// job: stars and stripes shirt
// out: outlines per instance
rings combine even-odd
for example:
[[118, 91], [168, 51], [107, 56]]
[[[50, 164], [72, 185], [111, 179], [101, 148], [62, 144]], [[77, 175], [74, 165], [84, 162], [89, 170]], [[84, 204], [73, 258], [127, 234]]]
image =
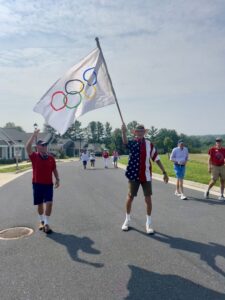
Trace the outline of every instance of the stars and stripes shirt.
[[154, 146], [150, 141], [143, 138], [143, 139], [128, 140], [127, 148], [129, 149], [129, 157], [128, 164], [125, 175], [129, 180], [134, 181], [138, 181], [142, 182], [151, 181], [151, 160], [156, 161], [160, 159], [158, 155], [157, 151]]

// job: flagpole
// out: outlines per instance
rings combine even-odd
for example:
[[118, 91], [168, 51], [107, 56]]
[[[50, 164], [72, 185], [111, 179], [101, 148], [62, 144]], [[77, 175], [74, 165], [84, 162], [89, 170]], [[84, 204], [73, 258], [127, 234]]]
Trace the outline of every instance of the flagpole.
[[106, 62], [104, 58], [104, 57], [99, 41], [98, 37], [96, 37], [95, 40], [96, 40], [97, 46], [99, 49], [102, 56], [103, 62], [105, 66], [107, 75], [108, 75], [108, 78], [111, 86], [112, 92], [115, 98], [116, 103], [121, 119], [123, 124], [125, 124], [122, 116], [120, 108], [118, 102], [117, 98], [112, 82], [111, 78], [109, 74]]

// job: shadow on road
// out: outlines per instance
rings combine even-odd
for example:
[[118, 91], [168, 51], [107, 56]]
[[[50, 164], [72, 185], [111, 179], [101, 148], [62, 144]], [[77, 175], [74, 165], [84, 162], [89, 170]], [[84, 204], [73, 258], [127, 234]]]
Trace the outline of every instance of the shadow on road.
[[128, 283], [127, 288], [129, 291], [129, 295], [124, 299], [129, 300], [138, 300], [142, 299], [161, 300], [167, 299], [174, 300], [181, 299], [183, 300], [198, 299], [225, 300], [225, 294], [212, 290], [202, 286], [182, 277], [176, 275], [160, 274], [153, 272], [132, 265], [128, 265], [131, 271], [131, 277]]
[[216, 265], [216, 257], [219, 256], [225, 258], [225, 246], [219, 244], [213, 243], [206, 244], [182, 238], [170, 236], [162, 233], [157, 232], [152, 238], [158, 241], [168, 244], [171, 248], [190, 252], [198, 254], [200, 257], [200, 259], [207, 263], [212, 269], [223, 276], [225, 276], [225, 271]]
[[182, 238], [170, 236], [156, 231], [154, 235], [149, 235], [145, 232], [132, 227], [129, 229], [140, 233], [145, 236], [167, 244], [171, 247], [171, 248], [194, 253], [198, 254], [200, 257], [200, 259], [207, 263], [214, 271], [220, 274], [225, 277], [225, 271], [216, 265], [216, 259], [219, 255], [225, 259], [225, 246], [215, 243], [204, 244], [204, 243], [194, 241]]
[[200, 198], [192, 197], [188, 197], [188, 200], [200, 202], [211, 205], [219, 205], [223, 206], [225, 205], [225, 201], [222, 201], [215, 198], [204, 199]]
[[92, 246], [94, 243], [94, 241], [87, 237], [78, 237], [74, 235], [55, 232], [53, 232], [53, 233], [47, 236], [49, 238], [60, 244], [64, 245], [67, 249], [68, 252], [70, 256], [74, 261], [92, 266], [97, 268], [101, 268], [105, 265], [101, 263], [95, 263], [82, 259], [78, 257], [78, 251], [82, 251], [85, 253], [92, 254], [96, 255], [102, 253], [98, 250], [93, 248]]

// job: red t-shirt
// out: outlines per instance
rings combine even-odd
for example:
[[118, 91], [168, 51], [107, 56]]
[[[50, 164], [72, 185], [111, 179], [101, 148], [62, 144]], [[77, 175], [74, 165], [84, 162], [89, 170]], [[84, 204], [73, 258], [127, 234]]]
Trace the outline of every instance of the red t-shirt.
[[212, 165], [220, 166], [224, 165], [225, 161], [225, 148], [223, 147], [219, 149], [215, 147], [213, 147], [209, 149], [208, 153], [210, 156]]
[[29, 156], [31, 160], [33, 169], [33, 176], [32, 181], [33, 183], [48, 184], [53, 184], [52, 176], [52, 172], [56, 169], [56, 163], [54, 157], [50, 155], [49, 154], [47, 159], [42, 159], [40, 153], [36, 152], [32, 152], [31, 156], [30, 154]]
[[105, 153], [104, 151], [102, 155], [104, 158], [108, 158], [109, 157], [109, 153], [105, 151]]

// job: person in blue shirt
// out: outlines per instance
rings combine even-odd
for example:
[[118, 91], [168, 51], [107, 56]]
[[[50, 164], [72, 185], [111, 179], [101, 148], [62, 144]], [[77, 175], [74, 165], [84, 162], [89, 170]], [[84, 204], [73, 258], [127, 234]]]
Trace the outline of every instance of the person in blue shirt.
[[178, 146], [173, 149], [170, 158], [170, 160], [173, 161], [174, 165], [174, 169], [177, 180], [176, 184], [176, 188], [175, 195], [179, 197], [183, 200], [185, 200], [188, 198], [184, 195], [183, 188], [183, 181], [185, 174], [186, 168], [186, 164], [188, 160], [188, 148], [184, 146], [184, 144], [183, 140], [179, 140], [178, 142]]

